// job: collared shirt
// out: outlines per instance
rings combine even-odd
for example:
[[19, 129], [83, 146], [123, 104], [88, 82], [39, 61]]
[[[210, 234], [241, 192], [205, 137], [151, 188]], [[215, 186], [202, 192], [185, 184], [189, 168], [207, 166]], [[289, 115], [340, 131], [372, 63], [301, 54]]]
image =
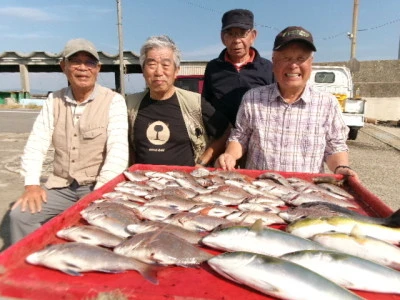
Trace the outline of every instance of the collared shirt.
[[243, 66], [249, 63], [252, 63], [254, 60], [256, 53], [254, 49], [252, 48], [250, 48], [249, 51], [249, 58], [247, 61], [240, 63], [236, 63], [231, 60], [230, 59], [226, 50], [225, 55], [225, 61], [230, 62], [239, 72]]
[[[124, 98], [119, 94], [115, 94], [111, 102], [109, 113], [109, 122], [107, 128], [107, 153], [105, 161], [97, 178], [95, 188], [98, 188], [121, 173], [128, 165], [128, 125], [126, 104]], [[21, 173], [25, 178], [25, 185], [39, 185], [43, 162], [51, 143], [54, 127], [54, 105], [53, 94], [51, 93], [43, 105], [43, 107], [34, 124], [26, 145], [24, 149], [24, 153], [21, 159]], [[83, 113], [87, 103], [93, 100], [96, 94], [96, 86], [94, 91], [86, 100], [81, 103], [76, 102], [72, 94], [72, 90], [68, 88], [65, 101], [70, 105], [75, 125]]]
[[328, 156], [335, 153], [349, 151], [346, 144], [348, 129], [343, 120], [337, 99], [331, 94], [317, 91], [307, 84], [303, 93], [299, 99], [291, 104], [286, 103], [281, 96], [276, 83], [270, 85], [251, 89], [244, 95], [243, 100], [238, 112], [236, 126], [232, 131], [229, 141], [238, 141], [247, 153], [246, 169], [252, 169], [271, 170], [291, 172], [324, 173], [324, 162]]

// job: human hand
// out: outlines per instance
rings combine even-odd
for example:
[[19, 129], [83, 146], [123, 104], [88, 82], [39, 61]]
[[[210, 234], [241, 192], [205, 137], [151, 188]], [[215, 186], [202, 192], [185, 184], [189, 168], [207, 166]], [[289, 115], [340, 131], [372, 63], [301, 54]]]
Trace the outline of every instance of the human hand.
[[356, 181], [360, 181], [358, 174], [352, 169], [349, 167], [338, 166], [335, 171], [335, 174], [340, 174], [346, 176], [352, 176]]
[[218, 158], [215, 163], [215, 167], [217, 168], [221, 168], [224, 170], [226, 170], [231, 171], [235, 169], [236, 161], [236, 160], [232, 155], [227, 153], [222, 153]]
[[21, 210], [23, 213], [28, 207], [31, 213], [33, 213], [40, 212], [42, 207], [42, 202], [47, 202], [47, 196], [45, 191], [41, 186], [37, 185], [27, 185], [26, 187], [25, 185], [25, 190], [21, 197], [15, 202], [11, 209], [12, 210], [19, 206], [21, 206]]

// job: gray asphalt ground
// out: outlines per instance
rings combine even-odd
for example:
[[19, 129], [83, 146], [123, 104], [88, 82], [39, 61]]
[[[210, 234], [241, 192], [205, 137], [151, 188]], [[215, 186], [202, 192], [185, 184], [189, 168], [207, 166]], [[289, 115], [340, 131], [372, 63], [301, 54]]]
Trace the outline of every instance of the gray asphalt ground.
[[[400, 180], [400, 151], [366, 133], [369, 126], [378, 127], [382, 130], [390, 132], [400, 137], [400, 128], [387, 127], [368, 124], [366, 129], [360, 131], [357, 140], [348, 142], [350, 150], [350, 156], [351, 166], [357, 171], [364, 186], [395, 211], [400, 207], [400, 198], [399, 194]], [[0, 109], [0, 153], [1, 157], [0, 168], [0, 251], [4, 250], [10, 245], [9, 236], [9, 209], [12, 204], [23, 191], [23, 178], [19, 175], [20, 165], [20, 157], [29, 134], [30, 129], [36, 116], [37, 112], [7, 112]], [[51, 169], [51, 151], [45, 163], [44, 171], [48, 173]]]

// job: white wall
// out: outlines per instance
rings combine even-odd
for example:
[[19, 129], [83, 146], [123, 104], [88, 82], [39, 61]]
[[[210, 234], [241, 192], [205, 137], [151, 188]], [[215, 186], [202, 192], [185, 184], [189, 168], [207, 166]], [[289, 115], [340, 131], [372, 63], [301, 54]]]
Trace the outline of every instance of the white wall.
[[366, 101], [365, 117], [373, 118], [384, 121], [391, 120], [400, 120], [400, 97], [380, 98], [365, 97]]

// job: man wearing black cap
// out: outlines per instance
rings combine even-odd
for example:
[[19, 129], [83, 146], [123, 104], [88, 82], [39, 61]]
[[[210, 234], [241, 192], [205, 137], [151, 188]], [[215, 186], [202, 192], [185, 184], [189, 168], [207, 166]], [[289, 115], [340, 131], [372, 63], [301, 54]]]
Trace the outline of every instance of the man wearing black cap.
[[258, 33], [254, 28], [254, 16], [251, 11], [244, 9], [235, 9], [225, 12], [222, 19], [221, 39], [226, 48], [220, 53], [219, 57], [210, 61], [207, 65], [204, 76], [204, 83], [202, 95], [208, 101], [219, 111], [225, 114], [229, 119], [231, 123], [235, 125], [236, 115], [244, 93], [251, 88], [269, 84], [273, 82], [272, 67], [272, 63], [268, 60], [261, 57], [256, 49], [252, 47]]
[[348, 148], [346, 144], [348, 129], [344, 122], [338, 102], [335, 96], [315, 90], [308, 82], [312, 69], [313, 54], [316, 50], [311, 33], [302, 27], [290, 26], [281, 31], [276, 37], [274, 42], [272, 59], [274, 76], [277, 82], [268, 86], [259, 87], [250, 90], [244, 95], [243, 100], [238, 112], [236, 127], [232, 130], [225, 153], [218, 158], [215, 166], [230, 170], [235, 167], [237, 160], [247, 153], [246, 169], [272, 170], [291, 172], [324, 173], [324, 163], [334, 173], [358, 177], [356, 173], [349, 167]]

